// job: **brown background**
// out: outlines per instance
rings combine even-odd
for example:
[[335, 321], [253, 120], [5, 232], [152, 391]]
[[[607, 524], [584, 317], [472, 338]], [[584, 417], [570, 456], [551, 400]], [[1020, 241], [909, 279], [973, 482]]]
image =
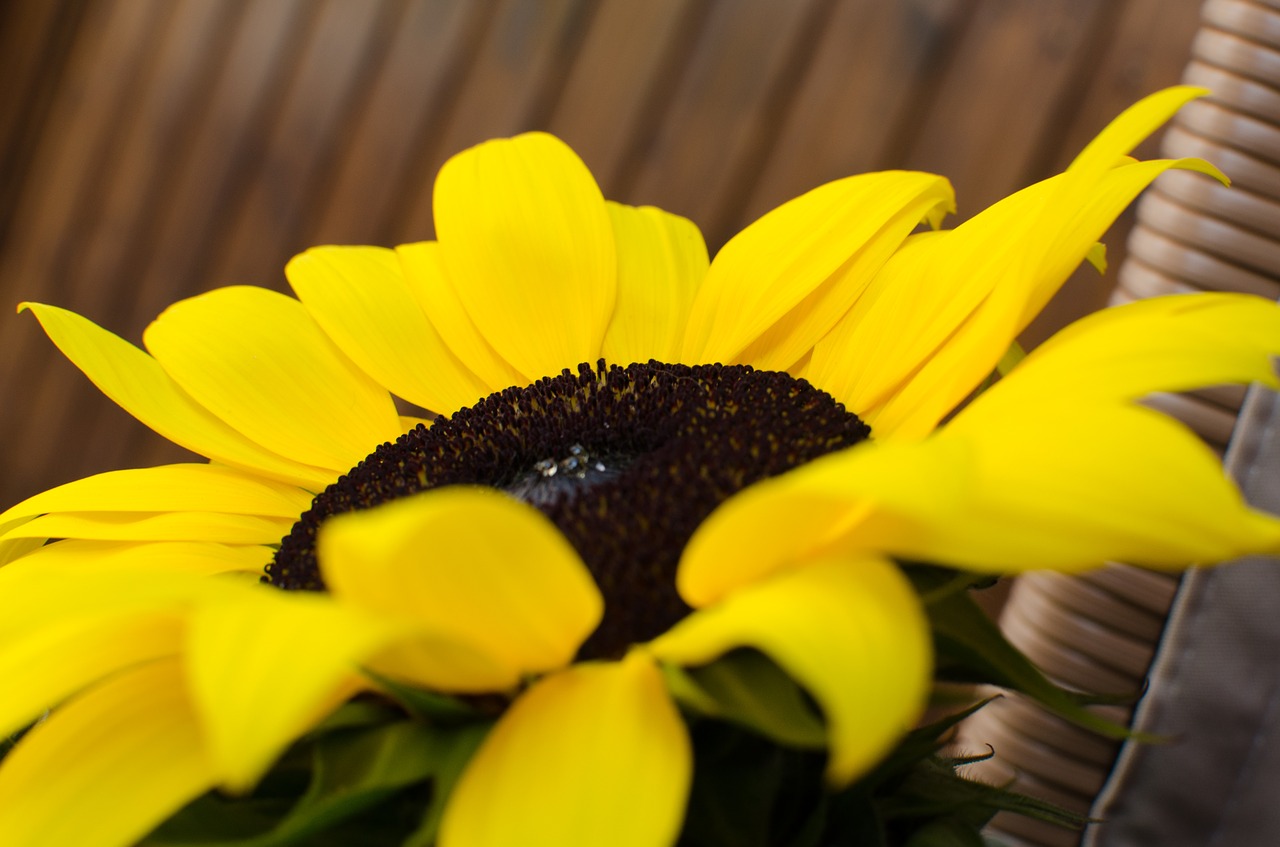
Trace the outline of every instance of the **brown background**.
[[[72, 308], [138, 344], [147, 322], [170, 301], [221, 285], [247, 283], [284, 289], [282, 267], [290, 255], [316, 242], [395, 244], [430, 237], [432, 176], [446, 156], [485, 138], [542, 128], [562, 136], [583, 155], [611, 199], [658, 205], [696, 220], [712, 248], [769, 207], [826, 180], [864, 170], [903, 167], [940, 171], [953, 179], [964, 217], [1000, 196], [1058, 170], [1112, 115], [1143, 94], [1178, 81], [1198, 19], [1197, 0], [352, 0], [7, 0], [0, 11], [0, 507], [52, 484], [99, 470], [179, 459], [184, 455], [104, 400], [47, 342], [31, 317], [10, 310], [28, 298]], [[1103, 303], [1110, 282], [1079, 273], [1030, 338]], [[1118, 259], [1124, 240], [1111, 235], [1112, 257]]]

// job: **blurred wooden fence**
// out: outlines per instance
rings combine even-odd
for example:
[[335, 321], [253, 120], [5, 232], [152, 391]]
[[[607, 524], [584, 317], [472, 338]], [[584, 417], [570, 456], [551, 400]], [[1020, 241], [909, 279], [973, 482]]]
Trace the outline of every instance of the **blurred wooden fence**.
[[[431, 237], [431, 179], [446, 156], [485, 138], [542, 128], [562, 136], [583, 155], [611, 199], [658, 205], [696, 220], [713, 249], [762, 211], [821, 182], [858, 171], [902, 167], [939, 171], [954, 180], [963, 217], [1012, 190], [1060, 169], [1103, 123], [1138, 96], [1178, 80], [1198, 18], [1197, 0], [355, 0], [9, 0], [0, 6], [0, 404], [0, 507], [49, 485], [94, 471], [177, 459], [183, 455], [106, 402], [46, 341], [32, 318], [9, 311], [23, 298], [68, 306], [133, 341], [167, 302], [221, 285], [247, 283], [283, 288], [282, 267], [290, 255], [314, 243], [397, 243]], [[1033, 335], [1102, 303], [1108, 283], [1081, 275]]]

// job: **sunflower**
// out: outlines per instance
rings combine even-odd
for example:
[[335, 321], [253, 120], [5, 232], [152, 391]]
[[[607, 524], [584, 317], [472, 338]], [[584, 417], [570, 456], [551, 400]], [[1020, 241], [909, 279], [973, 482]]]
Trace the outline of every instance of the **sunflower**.
[[[1163, 568], [1280, 548], [1280, 521], [1248, 509], [1204, 446], [1178, 424], [1134, 402], [1150, 392], [1256, 380], [1277, 384], [1268, 356], [1280, 349], [1280, 308], [1253, 297], [1202, 294], [1123, 306], [1076, 323], [1016, 365], [1014, 339], [1082, 260], [1103, 261], [1096, 239], [1136, 194], [1169, 167], [1222, 176], [1201, 160], [1132, 161], [1125, 154], [1199, 90], [1177, 87], [1147, 98], [1117, 119], [1061, 174], [1009, 197], [951, 231], [936, 230], [953, 197], [944, 178], [909, 171], [868, 174], [829, 183], [768, 213], [709, 259], [696, 226], [665, 211], [606, 203], [585, 164], [545, 133], [485, 143], [450, 159], [435, 182], [436, 241], [395, 248], [321, 247], [300, 255], [285, 270], [297, 299], [251, 286], [216, 290], [171, 306], [145, 332], [146, 353], [67, 310], [26, 303], [52, 340], [105, 394], [155, 431], [210, 461], [103, 473], [38, 494], [0, 515], [0, 675], [10, 686], [0, 706], [0, 733], [18, 732], [52, 708], [0, 764], [0, 827], [15, 844], [128, 845], [208, 788], [249, 791], [287, 747], [358, 692], [411, 689], [499, 699], [503, 709], [447, 799], [440, 844], [673, 844], [681, 828], [693, 766], [689, 735], [671, 692], [677, 675], [745, 647], [762, 653], [808, 692], [824, 716], [827, 783], [843, 787], [879, 763], [919, 719], [931, 684], [933, 646], [919, 597], [891, 556], [996, 574], [1038, 567], [1079, 570], [1116, 558]], [[403, 415], [396, 398], [430, 412], [431, 419]], [[996, 369], [1008, 375], [965, 405]]]

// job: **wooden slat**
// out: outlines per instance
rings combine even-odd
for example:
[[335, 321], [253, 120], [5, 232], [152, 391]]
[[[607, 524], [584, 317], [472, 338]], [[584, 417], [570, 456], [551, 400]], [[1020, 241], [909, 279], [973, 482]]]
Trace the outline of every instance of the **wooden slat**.
[[654, 204], [689, 217], [700, 225], [713, 251], [726, 240], [760, 164], [776, 136], [794, 83], [802, 76], [811, 57], [811, 44], [830, 13], [831, 4], [820, 0], [797, 0], [785, 4], [762, 0], [715, 4], [700, 34], [697, 48], [677, 84], [656, 136], [637, 167], [633, 183], [621, 186], [623, 198], [630, 202]]
[[605, 2], [596, 14], [565, 89], [546, 128], [566, 141], [585, 159], [608, 197], [621, 200], [624, 186], [647, 156], [651, 140], [657, 133], [659, 117], [663, 114], [698, 38], [712, 5], [702, 0], [652, 0], [643, 4]]
[[[160, 96], [205, 105], [193, 115], [188, 106], [183, 137], [175, 143], [164, 172], [165, 185], [151, 204], [152, 224], [144, 229], [137, 243], [137, 255], [123, 272], [139, 274], [129, 314], [112, 327], [129, 337], [139, 337], [146, 324], [171, 301], [214, 287], [208, 256], [217, 255], [217, 242], [231, 222], [230, 209], [235, 208], [250, 186], [241, 177], [256, 161], [275, 108], [282, 98], [297, 57], [313, 28], [317, 6], [312, 0], [275, 0], [272, 4], [228, 3], [217, 0], [189, 0], [229, 15], [217, 40], [201, 40], [204, 27], [195, 17], [183, 18], [171, 33], [172, 40], [202, 52], [210, 75], [189, 87], [161, 79]], [[150, 465], [189, 459], [188, 453], [135, 424], [126, 429], [123, 439], [108, 421], [90, 433], [91, 443], [99, 445], [95, 455], [121, 457], [107, 466]], [[268, 226], [261, 235], [269, 241], [275, 237], [276, 227]], [[113, 436], [121, 442], [114, 455], [111, 449]], [[269, 279], [280, 279], [278, 270]]]
[[[163, 20], [158, 0], [132, 2], [92, 4], [81, 36], [71, 53], [66, 75], [68, 81], [54, 104], [22, 196], [17, 200], [26, 212], [16, 218], [3, 258], [3, 280], [21, 279], [28, 293], [54, 297], [69, 286], [60, 272], [69, 236], [78, 235], [85, 221], [95, 217], [96, 190], [111, 167], [111, 155], [117, 143], [122, 124], [131, 113], [132, 94], [138, 79], [145, 74], [146, 56], [135, 48], [136, 43], [151, 39]], [[0, 387], [5, 386], [5, 371], [0, 363]]]
[[57, 88], [60, 74], [84, 11], [85, 0], [50, 0], [44, 3], [0, 3], [0, 78], [3, 82], [4, 96], [0, 96], [0, 243], [3, 238], [13, 211]]
[[[129, 314], [119, 329], [135, 338], [157, 313], [174, 300], [210, 288], [209, 267], [216, 262], [220, 236], [229, 229], [253, 185], [246, 179], [260, 159], [298, 59], [313, 26], [319, 5], [309, 0], [273, 0], [269, 3], [247, 2], [228, 47], [219, 58], [218, 80], [204, 102], [191, 111], [192, 143], [182, 151], [165, 197], [156, 210], [156, 225], [150, 234], [145, 260], [140, 262]], [[260, 269], [254, 276], [266, 283], [279, 278], [279, 270]]]
[[894, 165], [945, 174], [956, 188], [961, 220], [1042, 175], [1032, 174], [1041, 144], [1050, 133], [1060, 101], [1079, 83], [1080, 55], [1117, 4], [1116, 0], [992, 0], [980, 4], [968, 26], [930, 110], [912, 138], [906, 138]]
[[799, 87], [777, 142], [737, 222], [738, 228], [802, 191], [844, 176], [891, 167], [900, 157], [894, 146], [910, 131], [912, 118], [937, 85], [973, 4], [967, 0], [946, 0], [942, 2], [840, 3], [816, 48], [814, 64]]
[[304, 238], [317, 219], [317, 207], [332, 179], [333, 163], [344, 149], [349, 126], [366, 100], [368, 87], [386, 56], [384, 46], [397, 25], [403, 4], [398, 0], [365, 0], [355, 3], [332, 0], [321, 5], [306, 44], [291, 72], [292, 76], [261, 147], [250, 166], [242, 168], [238, 176], [247, 188], [237, 207], [230, 209], [230, 229], [216, 245], [204, 285], [256, 284], [284, 290], [282, 268], [289, 258], [308, 246]]
[[[217, 285], [247, 282], [283, 288], [282, 265], [292, 252], [317, 242], [395, 243], [432, 236], [431, 181], [444, 158], [486, 138], [539, 128], [558, 132], [578, 149], [614, 200], [660, 205], [695, 219], [713, 248], [760, 212], [823, 181], [861, 170], [906, 166], [941, 170], [956, 182], [964, 214], [1058, 168], [1114, 113], [1141, 94], [1177, 80], [1199, 0], [792, 0], [487, 0], [10, 0], [0, 11], [0, 67], [12, 88], [0, 104], [0, 272], [0, 305], [36, 298], [80, 310], [133, 341], [167, 303]], [[58, 481], [108, 467], [171, 459], [180, 453], [110, 406], [53, 351], [29, 317], [10, 317], [0, 327], [0, 467], [0, 505]], [[1048, 320], [1055, 324], [1095, 301], [1102, 282], [1086, 279]]]
[[[74, 240], [64, 245], [65, 262], [59, 278], [70, 287], [54, 300], [75, 303], [76, 308], [98, 317], [105, 325], [123, 330], [130, 315], [126, 307], [135, 288], [137, 270], [150, 251], [159, 210], [165, 208], [170, 181], [180, 162], [180, 154], [191, 142], [190, 103], [205, 101], [243, 5], [239, 2], [212, 2], [208, 0], [176, 0], [153, 39], [147, 75], [134, 86], [135, 117], [121, 124], [110, 167], [106, 168], [91, 205], [94, 213]], [[133, 439], [147, 431], [135, 425], [128, 430], [132, 437], [121, 438], [117, 416], [103, 413], [101, 399], [84, 387], [79, 379], [61, 389], [71, 394], [58, 402], [72, 420], [80, 422], [74, 438], [107, 466], [124, 465]]]
[[[69, 288], [68, 263], [74, 245], [94, 218], [99, 194], [119, 144], [122, 126], [137, 113], [133, 92], [147, 73], [151, 57], [136, 47], [154, 40], [168, 14], [159, 0], [92, 4], [69, 58], [65, 85], [55, 103], [25, 187], [0, 266], [0, 279], [11, 303], [23, 299], [66, 300]], [[24, 406], [37, 414], [6, 413], [0, 417], [0, 443], [22, 445], [6, 458], [5, 472], [17, 479], [59, 477], [76, 464], [68, 452], [49, 442], [66, 438], [70, 444], [83, 432], [76, 417], [65, 415], [72, 384], [66, 363], [59, 362], [29, 318], [10, 318], [13, 331], [0, 334], [0, 397], [21, 397]], [[45, 378], [47, 373], [64, 373], [63, 379]]]
[[[1190, 54], [1190, 46], [1200, 22], [1199, 0], [1127, 0], [1104, 39], [1099, 39], [1090, 52], [1089, 75], [1079, 85], [1078, 107], [1066, 116], [1054, 147], [1047, 139], [1041, 154], [1046, 164], [1039, 169], [1044, 174], [1060, 172], [1108, 120], [1145, 95], [1179, 81]], [[1104, 307], [1116, 283], [1116, 273], [1126, 255], [1126, 241], [1135, 221], [1134, 207], [1129, 208], [1102, 238], [1108, 249], [1109, 270], [1104, 276], [1087, 267], [1077, 271], [1043, 312], [1022, 335], [1022, 342], [1030, 349], [1058, 329], [1091, 312]], [[1160, 132], [1135, 151], [1141, 159], [1158, 156]]]
[[429, 191], [433, 175], [418, 172], [421, 149], [432, 144], [458, 93], [459, 84], [486, 24], [485, 5], [451, 0], [428, 0], [410, 4], [388, 43], [379, 46], [388, 54], [378, 76], [371, 81], [367, 106], [353, 128], [346, 149], [334, 165], [336, 174], [324, 200], [322, 214], [307, 240], [313, 244], [340, 243], [390, 244], [397, 230], [395, 218], [410, 197]]
[[72, 252], [64, 282], [74, 294], [77, 306], [109, 320], [121, 293], [131, 293], [136, 277], [136, 266], [153, 242], [157, 209], [164, 208], [171, 192], [171, 180], [180, 164], [181, 151], [191, 144], [194, 127], [191, 104], [206, 101], [243, 4], [235, 0], [170, 0], [170, 16], [155, 37], [148, 52], [153, 58], [146, 79], [139, 79], [130, 94], [135, 110], [133, 117], [120, 122], [119, 135], [93, 201], [90, 218], [78, 238], [65, 248]]
[[[185, 78], [158, 72], [168, 57], [177, 61], [192, 32], [207, 23], [199, 14], [178, 14], [178, 4], [163, 0], [153, 3], [90, 4], [98, 19], [85, 21], [67, 73], [70, 84], [62, 90], [39, 163], [42, 174], [31, 181], [45, 189], [32, 192], [31, 232], [16, 233], [3, 261], [26, 270], [0, 274], [0, 283], [19, 278], [31, 286], [8, 299], [39, 299], [77, 308], [136, 343], [145, 324], [167, 303], [192, 291], [202, 277], [201, 257], [219, 220], [217, 198], [233, 182], [227, 178], [252, 151], [233, 144], [226, 133], [239, 133], [252, 144], [254, 92], [271, 89], [270, 67], [288, 67], [288, 41], [299, 33], [298, 3], [250, 4], [236, 20], [237, 38], [228, 52], [215, 42], [219, 86], [210, 97], [183, 96], [204, 93], [179, 86]], [[123, 445], [159, 441], [94, 392], [51, 348], [26, 316], [21, 348], [0, 363], [0, 389], [7, 397], [13, 389], [1, 378], [10, 362], [22, 376], [21, 392], [38, 414], [0, 417], [0, 433], [22, 447], [10, 463], [18, 493], [29, 493], [43, 485], [22, 482], [27, 475], [54, 481], [131, 462], [135, 455]], [[92, 221], [108, 230], [115, 221], [104, 215], [104, 193], [119, 156], [129, 159], [123, 129], [148, 100], [147, 85], [157, 86], [156, 98], [177, 97], [185, 134], [196, 143], [184, 151], [163, 151], [179, 157], [165, 176], [162, 191], [147, 204], [147, 224], [130, 232], [136, 240], [130, 261], [113, 276], [94, 278], [68, 275], [64, 257], [73, 256], [86, 228], [77, 221]], [[178, 42], [177, 54], [164, 49], [170, 38]], [[213, 8], [222, 0], [194, 0]], [[95, 300], [106, 306], [103, 311], [89, 308]], [[149, 173], [143, 153], [139, 173]], [[190, 107], [212, 103], [209, 111]]]
[[498, 0], [491, 8], [487, 31], [479, 42], [465, 78], [461, 81], [452, 113], [438, 127], [432, 145], [424, 145], [417, 168], [426, 184], [413, 186], [395, 226], [394, 242], [407, 242], [433, 237], [430, 183], [443, 161], [458, 151], [488, 139], [545, 127], [590, 23], [596, 5], [586, 0]]

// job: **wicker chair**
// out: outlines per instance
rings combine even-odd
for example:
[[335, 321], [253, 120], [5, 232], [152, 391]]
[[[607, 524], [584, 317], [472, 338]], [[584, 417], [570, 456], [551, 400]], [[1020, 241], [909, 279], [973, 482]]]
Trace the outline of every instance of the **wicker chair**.
[[[1280, 574], [1273, 559], [1190, 573], [1183, 580], [1118, 564], [1080, 577], [1035, 573], [1018, 580], [1000, 617], [1005, 634], [1059, 682], [1085, 690], [1116, 692], [1147, 690], [1133, 715], [1113, 706], [1110, 715], [1171, 743], [1121, 745], [1074, 727], [1014, 698], [997, 702], [967, 723], [962, 740], [971, 748], [990, 743], [996, 756], [972, 770], [984, 779], [1007, 782], [1099, 820], [1086, 829], [1084, 844], [1096, 847], [1188, 844], [1224, 847], [1274, 843], [1280, 832], [1280, 805], [1275, 803], [1275, 786], [1280, 783], [1280, 746], [1270, 739], [1280, 727], [1280, 622], [1273, 606], [1280, 597]], [[1280, 1], [1207, 0], [1184, 80], [1212, 88], [1213, 96], [1188, 106], [1162, 141], [1167, 156], [1203, 156], [1223, 168], [1235, 182], [1230, 190], [1199, 174], [1170, 174], [1143, 199], [1112, 303], [1195, 290], [1238, 290], [1280, 298]], [[1280, 401], [1273, 392], [1217, 390], [1152, 399], [1152, 404], [1185, 420], [1220, 454], [1252, 504], [1280, 512]], [[1079, 836], [1025, 819], [999, 816], [991, 827], [1000, 839], [1033, 845], [1073, 845]]]

